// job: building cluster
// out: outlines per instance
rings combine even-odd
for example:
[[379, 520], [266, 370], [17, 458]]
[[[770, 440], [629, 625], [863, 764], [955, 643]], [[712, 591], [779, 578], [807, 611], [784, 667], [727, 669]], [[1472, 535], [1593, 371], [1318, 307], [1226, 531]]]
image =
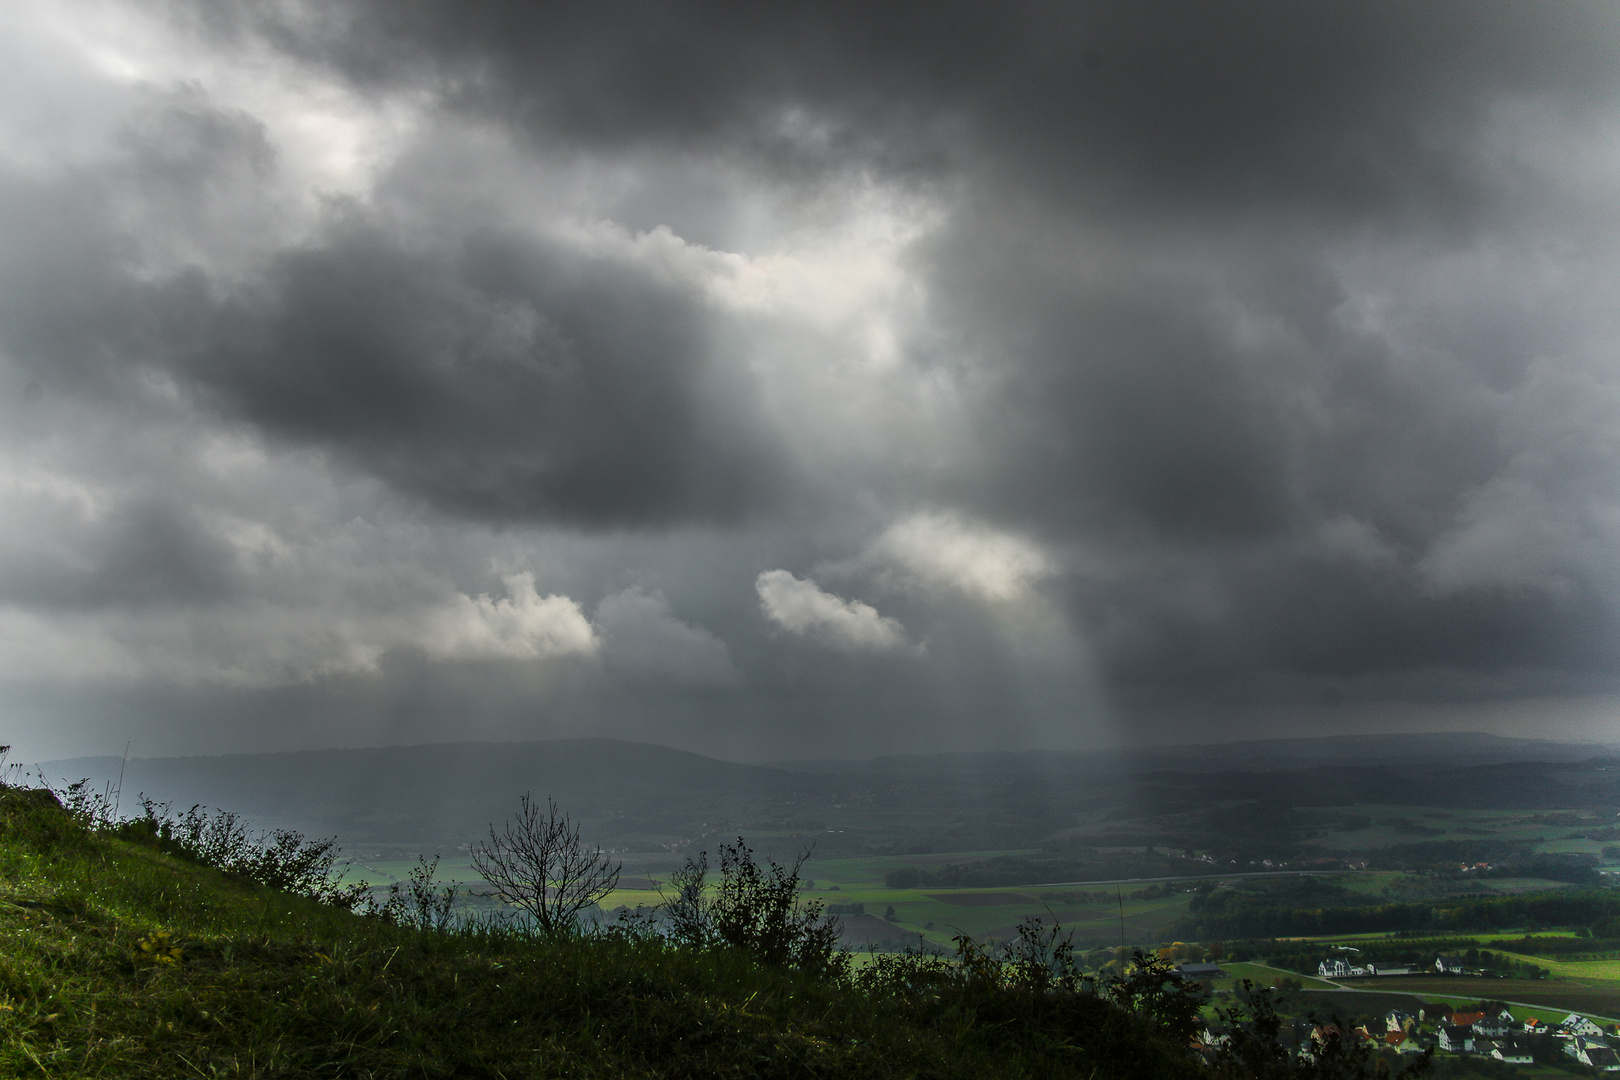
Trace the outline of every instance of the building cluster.
[[[1342, 957], [1323, 960], [1318, 966], [1318, 976], [1327, 979], [1373, 976], [1386, 976], [1426, 974], [1427, 970], [1408, 966], [1382, 966], [1371, 963], [1356, 964]], [[1432, 970], [1440, 974], [1463, 974], [1478, 973], [1468, 971], [1461, 957], [1440, 955], [1436, 958]]]
[[1355, 964], [1343, 958], [1334, 958], [1320, 962], [1318, 972], [1320, 977], [1329, 979], [1355, 977], [1408, 975], [1417, 973], [1416, 969], [1406, 966], [1382, 966], [1371, 963]]
[[1512, 1064], [1529, 1064], [1533, 1059], [1533, 1048], [1538, 1042], [1549, 1043], [1580, 1063], [1601, 1071], [1620, 1072], [1620, 1059], [1610, 1042], [1620, 1045], [1620, 1026], [1606, 1030], [1590, 1019], [1574, 1013], [1557, 1022], [1532, 1018], [1520, 1023], [1507, 1008], [1488, 1011], [1455, 1012], [1448, 1005], [1422, 1008], [1416, 1016], [1396, 1010], [1386, 1015], [1386, 1030], [1379, 1032], [1363, 1027], [1355, 1030], [1363, 1037], [1400, 1052], [1419, 1052], [1431, 1046], [1443, 1052], [1477, 1055]]
[[[1507, 1064], [1531, 1064], [1540, 1046], [1542, 1059], [1559, 1051], [1581, 1064], [1602, 1072], [1620, 1072], [1620, 1024], [1605, 1029], [1590, 1019], [1574, 1013], [1557, 1022], [1532, 1018], [1520, 1023], [1505, 1006], [1459, 1013], [1453, 1006], [1442, 1004], [1421, 1007], [1415, 1015], [1397, 1009], [1386, 1014], [1382, 1028], [1370, 1023], [1348, 1030], [1329, 1024], [1294, 1021], [1291, 1034], [1285, 1022], [1284, 1042], [1297, 1046], [1301, 1057], [1315, 1056], [1333, 1039], [1358, 1039], [1400, 1054], [1417, 1054], [1429, 1050], [1488, 1058]], [[1228, 1032], [1214, 1024], [1206, 1027], [1198, 1041], [1206, 1048], [1215, 1049], [1227, 1042]]]

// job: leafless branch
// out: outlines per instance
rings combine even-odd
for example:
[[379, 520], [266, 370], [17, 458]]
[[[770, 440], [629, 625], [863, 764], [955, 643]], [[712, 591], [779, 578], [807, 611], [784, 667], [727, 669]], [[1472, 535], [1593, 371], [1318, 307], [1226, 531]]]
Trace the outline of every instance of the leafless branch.
[[499, 834], [492, 823], [489, 841], [477, 844], [472, 853], [472, 864], [503, 901], [527, 911], [539, 932], [546, 935], [572, 932], [580, 912], [598, 902], [617, 885], [622, 864], [611, 862], [599, 847], [588, 848], [580, 841], [579, 829], [549, 797], [544, 811], [526, 793], [521, 799], [519, 814]]

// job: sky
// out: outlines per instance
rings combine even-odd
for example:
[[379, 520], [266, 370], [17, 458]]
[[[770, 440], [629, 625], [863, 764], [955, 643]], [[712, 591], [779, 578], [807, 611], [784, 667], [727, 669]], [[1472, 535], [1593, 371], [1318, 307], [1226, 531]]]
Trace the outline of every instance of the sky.
[[10, 0], [0, 21], [0, 739], [28, 758], [130, 751], [139, 756], [593, 735], [657, 742], [737, 760], [1124, 745], [1440, 729], [1620, 741], [1620, 7], [1608, 3], [1258, 2], [765, 4], [479, 0]]

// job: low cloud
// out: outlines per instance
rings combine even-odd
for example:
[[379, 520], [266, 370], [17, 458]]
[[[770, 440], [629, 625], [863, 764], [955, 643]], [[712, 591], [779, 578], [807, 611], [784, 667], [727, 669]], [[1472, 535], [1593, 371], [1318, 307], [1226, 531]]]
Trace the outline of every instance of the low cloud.
[[895, 619], [880, 615], [876, 609], [864, 602], [848, 600], [823, 590], [812, 580], [798, 578], [785, 569], [761, 572], [755, 583], [763, 614], [774, 624], [793, 634], [817, 640], [833, 647], [849, 651], [891, 651], [918, 648], [908, 642], [904, 627]]
[[175, 686], [207, 685], [258, 688], [306, 684], [334, 676], [378, 673], [389, 655], [417, 654], [437, 663], [476, 661], [538, 662], [595, 655], [602, 644], [577, 603], [566, 596], [537, 594], [532, 572], [506, 576], [507, 597], [455, 593], [446, 600], [371, 611], [356, 608], [354, 597], [330, 597], [327, 604], [249, 603], [205, 609], [113, 610], [47, 615], [11, 606], [0, 609], [0, 678], [32, 682], [148, 679]]
[[859, 558], [838, 566], [845, 570], [868, 570], [886, 585], [930, 591], [950, 589], [987, 601], [1011, 601], [1027, 597], [1034, 583], [1055, 571], [1052, 560], [1035, 544], [1012, 533], [998, 530], [951, 513], [928, 513], [911, 516], [889, 527]]
[[739, 676], [725, 643], [707, 629], [676, 619], [663, 592], [631, 588], [605, 597], [598, 606], [595, 623], [604, 644], [603, 657], [609, 667], [632, 677], [667, 680], [694, 686], [730, 687], [739, 683]]
[[496, 600], [487, 595], [463, 596], [430, 622], [418, 645], [431, 656], [443, 659], [539, 659], [571, 654], [596, 653], [600, 643], [576, 601], [560, 595], [538, 596], [532, 572], [521, 572], [504, 577], [509, 596]]

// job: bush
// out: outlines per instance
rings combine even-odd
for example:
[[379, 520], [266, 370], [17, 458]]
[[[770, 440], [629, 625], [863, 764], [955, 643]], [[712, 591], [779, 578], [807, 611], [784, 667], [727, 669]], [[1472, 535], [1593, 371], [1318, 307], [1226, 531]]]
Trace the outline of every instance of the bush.
[[176, 819], [168, 803], [158, 804], [143, 795], [141, 801], [144, 817], [111, 825], [107, 831], [123, 839], [154, 844], [161, 850], [250, 879], [257, 883], [346, 909], [355, 907], [367, 890], [366, 884], [340, 885], [341, 872], [335, 868], [339, 852], [335, 838], [309, 839], [301, 831], [281, 829], [253, 834], [237, 814], [227, 811], [211, 811], [197, 803]]
[[702, 851], [669, 879], [675, 895], [665, 898], [664, 910], [667, 932], [676, 942], [702, 948], [725, 947], [738, 949], [769, 965], [795, 967], [815, 974], [838, 975], [848, 970], [848, 953], [839, 946], [840, 924], [836, 918], [824, 915], [821, 901], [799, 904], [800, 869], [808, 856], [808, 850], [789, 867], [770, 860], [768, 868], [761, 867], [741, 836], [734, 845], [720, 846], [721, 880], [713, 895], [709, 895], [707, 853]]

